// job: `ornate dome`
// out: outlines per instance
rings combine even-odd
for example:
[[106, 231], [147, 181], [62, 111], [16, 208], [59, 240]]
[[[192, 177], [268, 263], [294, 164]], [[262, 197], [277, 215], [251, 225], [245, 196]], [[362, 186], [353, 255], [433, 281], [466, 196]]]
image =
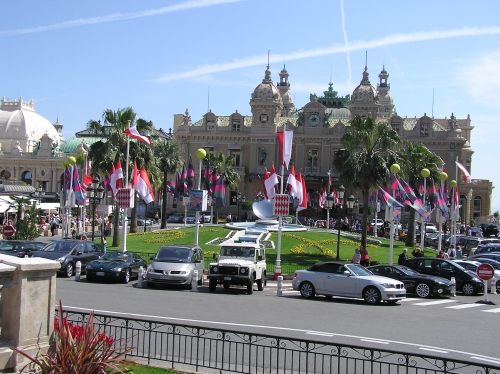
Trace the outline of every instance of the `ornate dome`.
[[32, 149], [28, 149], [35, 141], [39, 141], [42, 136], [46, 134], [56, 142], [61, 143], [62, 137], [53, 124], [43, 117], [34, 112], [34, 101], [24, 102], [22, 97], [17, 101], [9, 101], [4, 98], [1, 100], [0, 113], [0, 142], [2, 145], [2, 151], [6, 152], [10, 152], [14, 147], [17, 141], [24, 152], [28, 152]]
[[357, 103], [361, 102], [368, 103], [372, 103], [378, 100], [377, 92], [374, 87], [370, 84], [369, 78], [369, 74], [365, 65], [365, 69], [363, 73], [363, 78], [360, 84], [353, 92], [351, 99], [352, 103], [356, 102]]
[[325, 108], [325, 113], [329, 114], [329, 118], [332, 119], [349, 119], [351, 118], [351, 114], [349, 109], [347, 108], [327, 108], [326, 110]]
[[262, 82], [262, 83], [257, 86], [252, 94], [252, 101], [281, 101], [281, 97], [277, 88], [273, 83], [271, 77], [271, 72], [268, 65], [265, 73], [265, 77]]
[[290, 93], [287, 91], [281, 96], [283, 104], [288, 104], [293, 103], [293, 99]]

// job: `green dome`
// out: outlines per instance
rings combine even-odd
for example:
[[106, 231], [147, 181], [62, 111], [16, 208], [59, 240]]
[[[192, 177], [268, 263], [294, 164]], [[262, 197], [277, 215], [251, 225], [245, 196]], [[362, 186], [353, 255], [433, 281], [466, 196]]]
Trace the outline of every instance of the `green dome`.
[[88, 146], [90, 146], [94, 143], [101, 140], [104, 140], [104, 138], [94, 137], [77, 137], [76, 136], [64, 141], [64, 142], [60, 147], [60, 151], [64, 153], [68, 153], [71, 154], [76, 153], [77, 147], [83, 142], [81, 141], [85, 142]]

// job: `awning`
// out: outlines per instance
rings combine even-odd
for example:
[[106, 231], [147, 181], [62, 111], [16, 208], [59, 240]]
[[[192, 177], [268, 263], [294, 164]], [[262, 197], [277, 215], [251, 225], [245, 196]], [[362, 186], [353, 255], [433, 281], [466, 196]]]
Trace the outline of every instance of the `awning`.
[[37, 205], [40, 209], [50, 211], [55, 211], [60, 208], [60, 203], [50, 203], [44, 202], [46, 203], [41, 203]]

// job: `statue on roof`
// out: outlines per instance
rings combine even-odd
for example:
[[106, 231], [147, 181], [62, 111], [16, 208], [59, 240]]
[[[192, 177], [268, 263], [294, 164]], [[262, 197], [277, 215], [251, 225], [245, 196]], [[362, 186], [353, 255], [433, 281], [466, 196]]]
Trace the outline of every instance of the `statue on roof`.
[[57, 143], [59, 142], [54, 142], [52, 143], [51, 152], [52, 156], [55, 156], [57, 152], [59, 144]]
[[259, 147], [259, 164], [260, 166], [264, 166], [266, 161], [267, 155], [267, 151], [265, 147]]
[[458, 126], [456, 118], [454, 115], [454, 113], [453, 112], [449, 120], [448, 121], [448, 129], [451, 130], [457, 130], [458, 128]]
[[186, 109], [185, 114], [183, 116], [183, 121], [182, 119], [183, 125], [185, 125], [191, 126], [191, 117], [189, 113], [188, 109]]
[[41, 142], [39, 141], [35, 141], [35, 143], [33, 151], [33, 155], [37, 155], [38, 151], [39, 151]]

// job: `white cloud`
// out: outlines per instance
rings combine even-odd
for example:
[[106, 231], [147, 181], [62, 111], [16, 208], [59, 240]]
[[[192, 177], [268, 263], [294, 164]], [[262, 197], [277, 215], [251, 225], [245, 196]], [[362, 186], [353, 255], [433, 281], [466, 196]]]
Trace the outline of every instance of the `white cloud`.
[[465, 88], [469, 95], [483, 105], [491, 107], [498, 107], [498, 103], [500, 102], [500, 94], [499, 90], [500, 84], [500, 76], [498, 73], [500, 70], [500, 51], [496, 51], [487, 55], [483, 56], [477, 61], [460, 69], [457, 79], [465, 83]]
[[132, 13], [118, 13], [99, 17], [79, 19], [70, 21], [63, 22], [45, 26], [41, 26], [30, 28], [5, 31], [0, 31], [0, 37], [16, 35], [29, 34], [43, 32], [58, 29], [68, 28], [95, 24], [133, 19], [147, 17], [155, 16], [163, 14], [200, 8], [218, 5], [222, 4], [238, 2], [244, 0], [194, 0], [183, 3], [160, 8]]
[[[446, 30], [425, 31], [406, 34], [399, 33], [368, 41], [361, 40], [344, 45], [336, 44], [329, 47], [320, 48], [309, 50], [302, 50], [280, 55], [274, 55], [270, 57], [270, 62], [277, 63], [284, 61], [296, 60], [320, 56], [364, 50], [392, 45], [442, 39], [454, 38], [472, 36], [491, 35], [500, 34], [500, 27], [485, 27], [481, 28], [467, 28]], [[219, 63], [211, 65], [205, 65], [189, 70], [169, 74], [154, 80], [163, 83], [175, 80], [192, 78], [197, 76], [265, 64], [267, 63], [268, 56], [265, 54], [227, 62]]]

